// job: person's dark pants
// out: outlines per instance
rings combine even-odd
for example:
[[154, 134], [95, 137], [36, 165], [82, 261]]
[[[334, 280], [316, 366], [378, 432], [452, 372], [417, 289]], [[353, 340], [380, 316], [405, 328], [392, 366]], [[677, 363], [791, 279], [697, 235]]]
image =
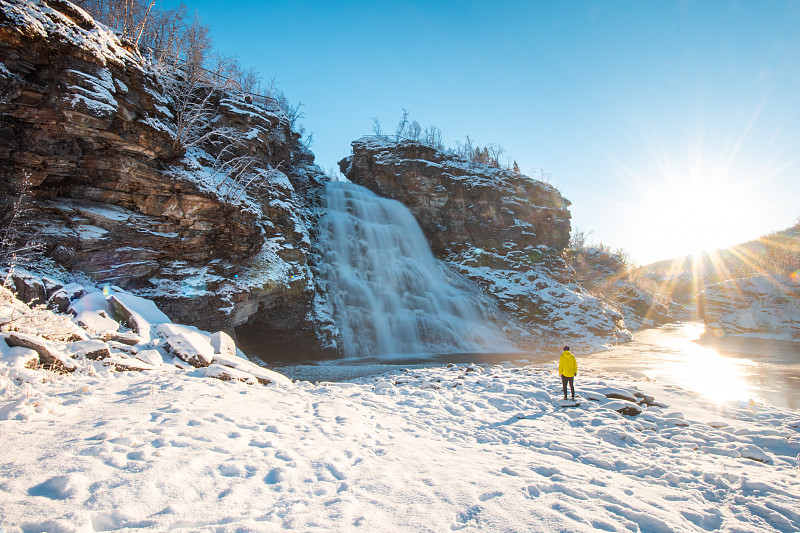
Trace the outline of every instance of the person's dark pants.
[[575, 394], [574, 389], [574, 377], [567, 377], [561, 374], [564, 398], [567, 399], [567, 385], [569, 384], [572, 399], [574, 399]]

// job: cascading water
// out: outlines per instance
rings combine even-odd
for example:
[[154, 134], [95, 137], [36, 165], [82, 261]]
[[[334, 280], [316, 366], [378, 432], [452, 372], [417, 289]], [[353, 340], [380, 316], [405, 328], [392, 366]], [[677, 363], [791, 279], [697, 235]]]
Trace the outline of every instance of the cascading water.
[[332, 182], [326, 188], [327, 212], [320, 222], [323, 259], [320, 269], [333, 305], [334, 319], [340, 331], [344, 356], [350, 357], [435, 354], [492, 351], [508, 347], [508, 343], [489, 321], [486, 315], [470, 294], [452, 287], [431, 251], [422, 231], [410, 211], [400, 202], [380, 197], [363, 187], [348, 182]]

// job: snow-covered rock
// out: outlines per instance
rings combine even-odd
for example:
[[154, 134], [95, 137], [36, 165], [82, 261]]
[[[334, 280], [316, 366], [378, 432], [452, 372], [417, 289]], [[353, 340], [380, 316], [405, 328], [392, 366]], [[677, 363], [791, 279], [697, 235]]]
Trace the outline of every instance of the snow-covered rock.
[[794, 277], [782, 275], [764, 275], [759, 276], [729, 280], [706, 287], [697, 297], [698, 312], [705, 323], [707, 330], [718, 336], [735, 335], [748, 336], [791, 341], [800, 341], [800, 282]]
[[166, 349], [182, 360], [196, 367], [204, 367], [209, 365], [214, 358], [214, 350], [207, 336], [199, 332], [196, 328], [168, 323], [162, 323], [155, 327], [156, 333], [163, 342]]
[[149, 340], [151, 333], [151, 326], [155, 325], [172, 323], [168, 316], [160, 311], [154, 302], [128, 293], [120, 292], [112, 292], [107, 299], [113, 312], [121, 317], [121, 321], [127, 325], [137, 334]]
[[226, 356], [236, 356], [236, 346], [234, 341], [227, 333], [220, 331], [212, 334], [210, 338], [210, 342], [214, 350], [214, 354], [220, 354]]
[[109, 345], [103, 341], [97, 340], [87, 340], [68, 343], [64, 347], [65, 352], [75, 359], [80, 359], [101, 360], [111, 355]]
[[67, 355], [60, 350], [54, 343], [37, 336], [12, 331], [12, 332], [1, 333], [7, 345], [11, 347], [21, 347], [33, 350], [38, 354], [40, 363], [55, 370], [69, 372], [76, 369], [76, 363]]
[[146, 349], [144, 350], [140, 350], [135, 353], [134, 357], [155, 367], [159, 366], [164, 362], [163, 357], [160, 351], [153, 349]]
[[116, 332], [119, 328], [119, 323], [108, 316], [105, 311], [84, 310], [77, 314], [72, 320], [91, 333], [98, 335], [104, 335]]

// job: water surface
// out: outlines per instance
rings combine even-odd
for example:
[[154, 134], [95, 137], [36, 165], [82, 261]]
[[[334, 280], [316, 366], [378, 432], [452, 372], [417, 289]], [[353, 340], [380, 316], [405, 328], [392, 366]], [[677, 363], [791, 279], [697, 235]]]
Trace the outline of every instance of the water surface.
[[715, 402], [757, 399], [777, 406], [800, 409], [800, 343], [731, 337], [718, 338], [707, 334], [702, 323], [680, 323], [636, 332], [634, 341], [578, 359], [584, 364], [592, 368], [621, 373], [636, 377], [645, 377], [664, 384], [673, 385], [696, 392]]
[[[704, 325], [699, 323], [678, 323], [637, 332], [633, 341], [593, 354], [584, 354], [574, 350], [580, 368], [589, 368], [650, 379], [664, 385], [672, 385], [701, 394], [712, 402], [762, 400], [776, 406], [800, 409], [800, 343], [731, 337], [718, 338], [704, 334]], [[274, 368], [291, 378], [312, 381], [340, 381], [401, 370], [444, 365], [450, 363], [460, 364], [477, 363], [525, 365], [556, 364], [559, 353], [469, 353], [433, 355], [421, 357], [387, 357], [344, 359], [312, 363], [275, 363]]]

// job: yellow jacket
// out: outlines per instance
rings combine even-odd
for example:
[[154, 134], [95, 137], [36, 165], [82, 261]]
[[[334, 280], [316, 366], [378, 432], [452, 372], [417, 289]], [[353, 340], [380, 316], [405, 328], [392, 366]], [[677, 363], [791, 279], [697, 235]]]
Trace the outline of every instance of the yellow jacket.
[[564, 351], [561, 356], [559, 362], [558, 368], [559, 374], [568, 377], [574, 377], [577, 373], [577, 363], [574, 356], [572, 355], [570, 351]]

